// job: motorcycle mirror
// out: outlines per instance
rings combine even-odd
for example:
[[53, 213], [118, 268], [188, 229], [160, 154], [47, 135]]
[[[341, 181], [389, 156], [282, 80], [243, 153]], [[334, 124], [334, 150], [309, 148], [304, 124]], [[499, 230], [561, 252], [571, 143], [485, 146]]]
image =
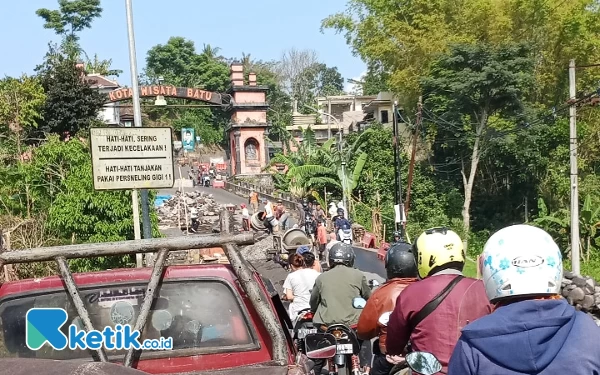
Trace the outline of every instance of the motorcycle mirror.
[[418, 351], [409, 353], [406, 357], [406, 361], [409, 366], [413, 371], [423, 375], [431, 375], [439, 373], [443, 368], [441, 364], [437, 358], [432, 353], [426, 352], [421, 352]]
[[390, 311], [391, 312], [386, 312], [381, 315], [378, 320], [378, 323], [382, 325], [383, 326], [387, 326], [392, 312]]
[[325, 359], [334, 357], [336, 353], [337, 349], [337, 343], [335, 338], [332, 334], [326, 333], [311, 333], [306, 335], [304, 340], [305, 344], [306, 356], [312, 359]]
[[366, 305], [367, 301], [363, 298], [361, 297], [357, 297], [353, 299], [352, 304], [355, 309], [363, 309]]
[[376, 280], [374, 279], [372, 279], [368, 281], [368, 283], [370, 287], [370, 288], [374, 288], [380, 285], [380, 283]]

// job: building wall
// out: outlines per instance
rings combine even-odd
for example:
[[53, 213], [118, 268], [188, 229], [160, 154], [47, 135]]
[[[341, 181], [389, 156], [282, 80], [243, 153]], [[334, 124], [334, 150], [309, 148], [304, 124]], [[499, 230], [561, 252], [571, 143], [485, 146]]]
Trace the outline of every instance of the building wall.
[[[112, 124], [114, 125], [119, 124], [119, 111], [118, 102], [114, 103], [106, 103], [98, 115], [98, 119], [102, 121], [107, 124]], [[103, 94], [107, 94], [115, 88], [102, 88], [98, 91]]]
[[[258, 174], [262, 173], [262, 168], [265, 164], [266, 158], [264, 143], [264, 130], [257, 128], [242, 128], [240, 138], [240, 158], [241, 174]], [[256, 143], [257, 160], [246, 160], [246, 148], [249, 140]]]
[[[393, 110], [391, 105], [386, 105], [384, 106], [379, 106], [374, 114], [375, 120], [376, 118], [378, 122], [383, 123], [391, 123], [393, 120]], [[382, 121], [385, 119], [382, 116], [382, 111], [387, 111], [387, 122]]]

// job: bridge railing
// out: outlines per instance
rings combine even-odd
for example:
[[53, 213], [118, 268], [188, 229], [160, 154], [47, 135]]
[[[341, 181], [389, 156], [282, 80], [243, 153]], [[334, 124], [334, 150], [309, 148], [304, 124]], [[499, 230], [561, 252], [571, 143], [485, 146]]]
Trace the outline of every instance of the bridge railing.
[[248, 198], [250, 193], [254, 191], [258, 193], [260, 199], [266, 199], [272, 202], [274, 202], [280, 199], [285, 207], [289, 209], [296, 209], [298, 202], [288, 193], [276, 191], [273, 187], [267, 186], [258, 186], [247, 182], [239, 181], [235, 183], [230, 180], [225, 182], [225, 189], [241, 197]]

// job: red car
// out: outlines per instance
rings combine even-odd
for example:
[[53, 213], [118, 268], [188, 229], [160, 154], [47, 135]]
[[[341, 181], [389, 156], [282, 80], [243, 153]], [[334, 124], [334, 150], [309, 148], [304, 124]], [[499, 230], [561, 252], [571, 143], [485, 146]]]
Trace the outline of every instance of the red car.
[[[270, 281], [264, 279], [244, 260], [234, 254], [230, 264], [165, 266], [141, 335], [141, 339], [173, 338], [172, 350], [142, 351], [133, 362], [133, 367], [150, 374], [213, 373], [251, 375], [255, 374], [292, 375], [308, 374], [311, 370], [308, 359], [296, 351], [290, 335], [291, 322]], [[0, 357], [12, 357], [63, 360], [100, 360], [97, 352], [89, 350], [55, 350], [47, 344], [37, 351], [29, 350], [25, 340], [26, 313], [30, 308], [48, 307], [61, 308], [67, 311], [68, 321], [63, 327], [74, 324], [83, 330], [85, 325], [73, 299], [68, 295], [70, 272], [68, 277], [57, 276], [9, 282], [0, 286]], [[106, 326], [125, 324], [133, 326], [141, 313], [145, 292], [152, 274], [152, 268], [110, 270], [72, 275], [94, 330], [101, 330]], [[109, 362], [123, 363], [126, 350], [104, 350]], [[189, 236], [190, 241], [198, 241], [199, 236]], [[0, 359], [0, 373], [2, 373], [2, 359]], [[162, 241], [167, 239], [146, 240]], [[231, 255], [231, 249], [225, 253]]]

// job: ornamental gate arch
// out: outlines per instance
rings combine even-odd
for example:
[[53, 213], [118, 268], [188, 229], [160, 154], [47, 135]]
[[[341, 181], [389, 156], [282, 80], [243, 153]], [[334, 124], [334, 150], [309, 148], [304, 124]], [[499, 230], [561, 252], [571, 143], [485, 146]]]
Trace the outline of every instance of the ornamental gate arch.
[[[239, 63], [232, 63], [230, 69], [231, 88], [225, 93], [218, 93], [192, 87], [177, 87], [170, 85], [146, 85], [139, 88], [140, 97], [153, 97], [160, 96], [178, 98], [199, 101], [215, 106], [219, 106], [230, 113], [230, 121], [226, 129], [229, 148], [228, 152], [230, 168], [230, 175], [261, 175], [269, 161], [268, 143], [269, 125], [266, 115], [269, 106], [266, 100], [267, 86], [258, 86], [256, 74], [252, 72], [248, 73], [247, 82], [244, 76], [244, 66]], [[131, 99], [134, 91], [130, 88], [120, 88], [106, 94], [106, 103], [113, 103]]]

